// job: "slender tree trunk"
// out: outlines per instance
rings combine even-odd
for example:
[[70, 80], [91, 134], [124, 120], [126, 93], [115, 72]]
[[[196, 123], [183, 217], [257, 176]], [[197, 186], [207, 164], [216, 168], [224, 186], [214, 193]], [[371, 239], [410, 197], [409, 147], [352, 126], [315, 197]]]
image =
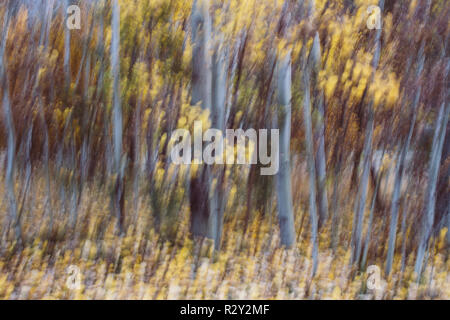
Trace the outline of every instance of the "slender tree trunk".
[[[403, 276], [404, 270], [405, 272], [406, 252], [407, 230], [407, 224], [406, 226], [410, 205], [411, 198], [410, 200], [406, 194], [403, 200], [402, 219], [401, 229], [402, 239], [401, 261], [401, 273]], [[408, 185], [410, 185], [412, 176], [409, 176], [408, 181]]]
[[[216, 44], [215, 52], [213, 57], [212, 80], [212, 127], [221, 131], [224, 132], [225, 128], [225, 109], [227, 85], [227, 72], [228, 68], [227, 63], [227, 55], [223, 48], [223, 42], [222, 38], [219, 38]], [[215, 249], [219, 251], [222, 234], [225, 197], [224, 182], [225, 174], [225, 170], [224, 166], [219, 165], [213, 167], [213, 178], [216, 182], [212, 191], [211, 208], [211, 213], [214, 218], [213, 228], [215, 226]]]
[[133, 184], [134, 192], [133, 190], [134, 198], [134, 222], [137, 223], [139, 214], [139, 189], [141, 169], [141, 122], [142, 124], [141, 115], [141, 110], [142, 98], [140, 94], [137, 103], [137, 109], [135, 113], [135, 117], [134, 124], [135, 128], [134, 137], [134, 142], [135, 146], [134, 153], [134, 171], [133, 176], [134, 174], [133, 180], [134, 180]]
[[427, 249], [429, 238], [430, 238], [435, 215], [436, 193], [437, 182], [444, 139], [448, 122], [450, 108], [448, 102], [443, 101], [436, 122], [430, 161], [428, 173], [428, 184], [425, 197], [425, 208], [419, 242], [415, 265], [415, 272], [417, 276], [417, 280], [420, 280], [423, 266], [423, 263]]
[[278, 116], [278, 122], [280, 133], [279, 162], [280, 160], [279, 171], [276, 178], [277, 182], [278, 208], [278, 218], [280, 226], [280, 231], [281, 245], [289, 248], [293, 246], [295, 240], [294, 217], [293, 211], [292, 196], [290, 166], [290, 146], [291, 124], [291, 55], [290, 52], [280, 59], [278, 67], [278, 101], [279, 105]]
[[[411, 120], [407, 137], [404, 143], [401, 147], [400, 155], [396, 169], [391, 209], [391, 218], [389, 236], [388, 253], [386, 263], [385, 274], [389, 275], [391, 271], [394, 257], [398, 219], [398, 215], [400, 200], [401, 187], [403, 178], [405, 171], [405, 160], [408, 153], [415, 125], [417, 113], [417, 108], [419, 103], [422, 87], [419, 85], [416, 92], [411, 110]], [[418, 64], [416, 72], [416, 80], [418, 80], [422, 72], [424, 63], [424, 43], [423, 41], [419, 51]]]
[[[191, 105], [196, 105], [200, 103], [203, 110], [211, 110], [212, 74], [212, 62], [210, 50], [211, 26], [209, 11], [209, 0], [195, 0], [193, 6], [191, 21], [193, 49], [192, 60], [192, 86]], [[210, 189], [211, 177], [209, 166], [201, 165], [197, 171], [197, 175], [191, 179], [190, 186], [191, 228], [191, 233], [195, 236], [208, 237], [214, 239], [216, 238], [216, 230], [215, 226], [213, 227], [215, 219], [211, 217], [210, 199], [211, 195]]]
[[[353, 240], [353, 252], [352, 261], [358, 263], [360, 255], [362, 243], [362, 228], [364, 219], [364, 215], [366, 204], [367, 193], [371, 161], [372, 157], [372, 145], [374, 122], [374, 117], [373, 112], [371, 109], [369, 112], [369, 117], [365, 135], [365, 143], [362, 156], [363, 160], [363, 169], [358, 193], [357, 208], [355, 213], [356, 219], [354, 220], [355, 224]], [[373, 107], [370, 105], [370, 109]]]
[[[353, 246], [352, 261], [353, 262], [359, 263], [362, 247], [362, 234], [364, 215], [366, 204], [367, 193], [372, 155], [372, 145], [374, 126], [374, 118], [373, 101], [370, 101], [368, 108], [368, 118], [365, 136], [365, 140], [362, 155], [362, 163], [363, 165], [358, 194], [355, 213], [353, 230], [352, 235]], [[380, 41], [381, 35], [381, 29], [376, 30], [374, 45], [374, 52], [372, 62], [372, 70], [371, 81], [373, 81], [380, 57], [381, 47]], [[384, 4], [384, 0], [380, 0], [378, 5], [383, 11]]]
[[324, 131], [325, 133], [324, 120], [325, 113], [324, 108], [323, 97], [323, 93], [321, 93], [321, 98], [319, 102], [318, 109], [320, 117], [319, 124], [318, 123], [319, 143], [316, 159], [317, 176], [319, 213], [319, 228], [321, 228], [326, 222], [328, 218], [328, 196], [326, 186], [326, 163], [325, 142]]
[[50, 28], [51, 28], [52, 13], [55, 0], [47, 0], [49, 1], [45, 1], [45, 5], [43, 10], [42, 13], [42, 24], [40, 37], [39, 44], [43, 46], [46, 51], [48, 45], [49, 39]]
[[[92, 38], [94, 27], [95, 18], [96, 12], [95, 12], [97, 8], [95, 4], [93, 7], [92, 18], [91, 22], [89, 26], [89, 31], [87, 37], [84, 37], [83, 42], [83, 48], [82, 55], [79, 67], [75, 81], [74, 87], [77, 88], [79, 83], [82, 76], [82, 69], [87, 67], [85, 62], [87, 58], [89, 46]], [[119, 18], [118, 25], [119, 29], [118, 38], [118, 44], [116, 45], [120, 46], [120, 6], [119, 9]], [[118, 61], [119, 65], [118, 66], [120, 71], [120, 59], [116, 61]], [[118, 50], [120, 50], [119, 48], [118, 46]], [[114, 29], [113, 32], [115, 32]], [[113, 8], [114, 10], [114, 5]]]
[[318, 265], [318, 221], [316, 205], [316, 177], [315, 166], [312, 136], [313, 138], [312, 129], [311, 110], [310, 87], [310, 71], [307, 65], [306, 65], [303, 71], [303, 89], [304, 93], [303, 104], [303, 115], [305, 127], [306, 143], [306, 152], [310, 186], [309, 197], [309, 206], [310, 222], [312, 231], [311, 236], [311, 242], [313, 246], [312, 257], [313, 261], [312, 276], [314, 276]]
[[7, 10], [4, 14], [4, 19], [1, 42], [0, 53], [0, 78], [1, 88], [3, 92], [3, 100], [2, 102], [4, 115], [7, 131], [7, 156], [5, 182], [5, 186], [7, 191], [7, 196], [9, 204], [9, 212], [11, 223], [14, 229], [17, 244], [22, 244], [22, 232], [21, 223], [18, 215], [17, 206], [17, 202], [14, 188], [15, 170], [15, 162], [16, 144], [15, 129], [11, 106], [9, 94], [9, 87], [7, 71], [7, 61], [5, 57], [6, 43], [8, 37], [10, 22], [10, 12]]
[[408, 153], [411, 140], [414, 129], [416, 117], [416, 112], [420, 94], [421, 88], [419, 88], [415, 100], [413, 104], [411, 121], [407, 139], [402, 147], [396, 170], [394, 186], [391, 209], [391, 218], [389, 236], [389, 241], [387, 258], [385, 272], [386, 275], [389, 275], [391, 271], [393, 262], [395, 247], [397, 226], [398, 220], [398, 215], [400, 200], [401, 187], [403, 178], [405, 171], [405, 160]]
[[113, 135], [114, 157], [114, 169], [116, 177], [114, 192], [114, 205], [118, 229], [120, 233], [124, 233], [124, 205], [124, 183], [123, 179], [124, 169], [124, 164], [122, 164], [122, 150], [123, 120], [120, 96], [120, 59], [119, 55], [120, 45], [120, 9], [118, 0], [113, 0], [112, 5], [112, 26], [111, 49], [111, 63], [113, 82]]
[[193, 49], [192, 60], [192, 89], [191, 104], [195, 105], [200, 102], [202, 109], [211, 109], [211, 94], [212, 90], [211, 83], [212, 62], [210, 50], [211, 24], [209, 13], [209, 0], [195, 0], [194, 2], [191, 20]]
[[332, 207], [331, 230], [331, 237], [330, 244], [333, 252], [335, 252], [338, 244], [339, 226], [339, 217], [338, 213], [339, 209], [339, 189], [338, 191], [340, 177], [341, 173], [341, 166], [342, 160], [340, 154], [335, 158], [337, 158], [337, 163], [335, 164], [334, 175], [332, 202]]
[[324, 225], [328, 217], [328, 197], [326, 187], [326, 164], [325, 141], [325, 120], [324, 97], [323, 91], [318, 88], [318, 75], [321, 68], [321, 52], [319, 35], [317, 31], [313, 43], [308, 63], [312, 69], [312, 87], [314, 94], [314, 104], [317, 109], [319, 117], [316, 130], [319, 142], [315, 159], [317, 176], [318, 216], [319, 219], [318, 224], [319, 229]]
[[[65, 36], [64, 45], [64, 66], [65, 80], [67, 89], [70, 88], [71, 78], [70, 57], [71, 59], [71, 30], [68, 29], [66, 25], [64, 25], [64, 32]], [[70, 5], [70, 1], [69, 0], [65, 0], [65, 4], [63, 8], [63, 16], [65, 17], [64, 21], [66, 21], [67, 17], [67, 9]]]
[[18, 218], [21, 219], [25, 206], [25, 201], [27, 197], [31, 181], [31, 173], [32, 169], [31, 158], [31, 150], [33, 130], [33, 125], [32, 121], [30, 121], [25, 140], [23, 143], [22, 156], [23, 154], [24, 161], [23, 166], [24, 164], [25, 170], [23, 179], [25, 182], [22, 192], [22, 197], [21, 204], [19, 209]]
[[447, 206], [447, 244], [450, 249], [450, 201], [448, 201]]
[[[361, 262], [361, 269], [364, 269], [366, 265], [367, 259], [368, 251], [370, 244], [372, 229], [373, 218], [374, 214], [376, 201], [380, 184], [381, 184], [381, 179], [383, 175], [383, 172], [381, 167], [378, 173], [376, 183], [375, 190], [372, 197], [372, 202], [370, 210], [369, 219], [367, 229], [362, 259]], [[386, 148], [384, 146], [383, 151], [381, 158], [381, 163], [383, 160]]]

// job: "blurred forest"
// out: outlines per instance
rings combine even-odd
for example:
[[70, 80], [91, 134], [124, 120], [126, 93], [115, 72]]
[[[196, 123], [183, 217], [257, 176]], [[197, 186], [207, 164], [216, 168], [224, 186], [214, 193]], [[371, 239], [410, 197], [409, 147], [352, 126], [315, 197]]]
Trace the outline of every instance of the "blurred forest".
[[[449, 2], [445, 0], [110, 0], [2, 0], [0, 10], [0, 299], [450, 299], [450, 164], [448, 76], [450, 71], [449, 44]], [[196, 119], [215, 129], [280, 129], [280, 170], [276, 176], [260, 176], [260, 165], [174, 165], [170, 160], [169, 141], [174, 129], [192, 129]], [[80, 6], [81, 28], [72, 30], [66, 25], [70, 5]], [[367, 13], [370, 4], [380, 7], [381, 29], [367, 27], [378, 12]], [[78, 269], [80, 285], [73, 289], [65, 281]], [[379, 276], [375, 289], [366, 282], [372, 276]], [[368, 266], [378, 266], [378, 272], [369, 275]]]

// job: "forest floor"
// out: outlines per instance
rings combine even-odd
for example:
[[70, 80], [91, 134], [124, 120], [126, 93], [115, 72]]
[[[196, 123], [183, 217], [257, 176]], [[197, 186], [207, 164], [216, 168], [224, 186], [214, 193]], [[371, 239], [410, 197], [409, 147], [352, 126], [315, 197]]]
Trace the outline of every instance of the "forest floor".
[[[297, 246], [290, 250], [279, 249], [279, 236], [275, 217], [261, 218], [257, 216], [253, 218], [245, 235], [242, 230], [242, 220], [238, 214], [225, 220], [222, 248], [219, 253], [213, 251], [211, 241], [190, 240], [188, 229], [188, 208], [183, 204], [176, 227], [176, 235], [171, 241], [165, 240], [152, 228], [151, 211], [142, 200], [135, 223], [131, 223], [123, 237], [115, 236], [115, 219], [111, 217], [108, 197], [91, 191], [85, 192], [80, 207], [78, 221], [74, 229], [69, 228], [67, 214], [61, 214], [54, 208], [55, 219], [52, 233], [48, 231], [47, 213], [44, 194], [36, 194], [31, 205], [26, 208], [21, 217], [24, 240], [24, 247], [19, 251], [13, 239], [13, 232], [7, 226], [7, 210], [6, 201], [0, 201], [0, 221], [2, 228], [0, 247], [0, 299], [450, 299], [450, 261], [443, 234], [435, 245], [420, 284], [413, 280], [414, 254], [409, 255], [405, 264], [405, 271], [401, 272], [401, 254], [396, 254], [392, 274], [384, 279], [384, 260], [373, 255], [369, 260], [369, 265], [376, 265], [380, 271], [377, 288], [372, 290], [367, 288], [368, 277], [378, 277], [378, 273], [370, 274], [352, 269], [350, 262], [351, 250], [345, 245], [349, 240], [341, 229], [340, 244], [334, 253], [330, 248], [329, 225], [320, 233], [319, 246], [319, 263], [316, 275], [311, 279], [311, 261], [308, 219], [302, 219], [307, 212], [297, 212]], [[0, 194], [4, 194], [3, 186], [0, 186]]]

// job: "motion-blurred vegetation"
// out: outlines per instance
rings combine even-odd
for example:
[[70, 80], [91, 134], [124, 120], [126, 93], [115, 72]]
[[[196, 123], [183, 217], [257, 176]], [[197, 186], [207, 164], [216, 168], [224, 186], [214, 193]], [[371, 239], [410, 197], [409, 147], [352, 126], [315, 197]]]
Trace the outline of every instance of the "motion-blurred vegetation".
[[[448, 79], [449, 71], [449, 3], [444, 0], [384, 1], [356, 0], [111, 0], [9, 0], [0, 2], [0, 171], [0, 299], [119, 299], [372, 299], [450, 298], [450, 206], [449, 191], [450, 164]], [[169, 140], [176, 128], [192, 129], [195, 119], [215, 128], [279, 128], [288, 149], [277, 176], [259, 176], [260, 165], [174, 165], [170, 160]], [[73, 4], [81, 8], [81, 30], [66, 28], [66, 9]], [[382, 29], [368, 29], [368, 5], [380, 6]], [[367, 266], [376, 265], [382, 270], [378, 289], [367, 289]], [[67, 288], [67, 268], [73, 265], [80, 269], [81, 287]]]

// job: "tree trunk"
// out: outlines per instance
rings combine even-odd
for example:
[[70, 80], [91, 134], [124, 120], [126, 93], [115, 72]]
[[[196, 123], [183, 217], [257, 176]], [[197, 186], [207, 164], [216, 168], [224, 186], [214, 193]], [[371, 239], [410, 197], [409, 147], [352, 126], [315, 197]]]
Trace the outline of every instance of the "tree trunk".
[[391, 218], [389, 236], [388, 252], [387, 257], [385, 272], [386, 275], [389, 275], [391, 271], [394, 257], [398, 219], [398, 215], [400, 200], [401, 187], [403, 178], [405, 171], [405, 160], [408, 153], [411, 140], [414, 129], [416, 118], [416, 112], [420, 97], [421, 87], [419, 87], [413, 104], [411, 117], [411, 121], [409, 130], [408, 135], [404, 144], [401, 149], [400, 157], [397, 166], [395, 176], [394, 188], [393, 192], [391, 208]]
[[[362, 233], [367, 194], [368, 184], [370, 172], [370, 167], [372, 156], [372, 145], [374, 126], [374, 118], [373, 101], [370, 101], [368, 108], [368, 118], [365, 136], [365, 140], [362, 155], [362, 159], [363, 169], [359, 187], [355, 213], [353, 230], [352, 235], [352, 244], [353, 248], [352, 257], [352, 262], [359, 263], [362, 246]], [[380, 58], [381, 46], [380, 42], [381, 34], [381, 29], [376, 30], [374, 42], [374, 50], [372, 62], [372, 70], [371, 81], [373, 82]], [[384, 0], [380, 0], [378, 4], [381, 10], [383, 10], [384, 4]]]
[[322, 90], [318, 88], [318, 74], [321, 69], [321, 52], [319, 34], [316, 32], [311, 51], [308, 63], [312, 69], [312, 87], [314, 94], [314, 103], [319, 115], [319, 117], [316, 129], [316, 134], [318, 137], [319, 143], [316, 154], [315, 161], [317, 175], [318, 219], [319, 217], [318, 225], [319, 229], [324, 225], [328, 217], [328, 197], [326, 187], [326, 164], [325, 141], [325, 120], [324, 99], [324, 95]]
[[311, 240], [313, 246], [312, 257], [313, 259], [312, 276], [314, 276], [318, 265], [318, 221], [316, 205], [316, 177], [314, 155], [313, 151], [311, 110], [310, 91], [310, 78], [308, 65], [303, 69], [303, 88], [304, 92], [303, 105], [303, 115], [305, 127], [306, 143], [306, 152], [310, 186], [309, 203], [309, 209], [311, 229], [312, 229]]
[[[370, 210], [369, 219], [368, 223], [366, 236], [364, 246], [363, 254], [361, 262], [361, 269], [364, 269], [366, 265], [369, 246], [370, 246], [371, 232], [372, 232], [371, 228], [372, 228], [373, 219], [375, 208], [376, 201], [381, 180], [383, 173], [382, 169], [380, 167], [380, 169], [377, 176], [375, 186], [375, 190], [372, 197], [372, 202]], [[384, 156], [386, 148], [385, 146], [381, 157], [381, 163], [382, 163]]]
[[[191, 20], [193, 50], [192, 57], [192, 86], [191, 105], [196, 106], [199, 102], [203, 110], [207, 109], [211, 110], [211, 92], [212, 86], [211, 82], [212, 72], [210, 49], [211, 27], [209, 12], [209, 0], [195, 0], [193, 6]], [[191, 233], [195, 236], [206, 237], [216, 239], [216, 230], [215, 225], [213, 228], [214, 220], [211, 220], [210, 199], [211, 194], [210, 190], [211, 176], [209, 166], [202, 165], [198, 168], [196, 176], [191, 178], [190, 187], [191, 229]]]
[[280, 235], [281, 245], [289, 248], [294, 245], [295, 237], [291, 182], [290, 167], [290, 146], [291, 124], [291, 57], [289, 52], [286, 56], [280, 59], [278, 67], [278, 100], [279, 104], [278, 117], [278, 122], [280, 133], [279, 162], [280, 161], [279, 171], [276, 178], [277, 182], [278, 208], [278, 218], [280, 226]]
[[428, 184], [425, 197], [425, 208], [420, 235], [420, 237], [415, 265], [415, 272], [417, 276], [417, 280], [420, 280], [426, 251], [431, 233], [435, 215], [436, 193], [437, 181], [442, 153], [444, 139], [448, 122], [450, 108], [448, 102], [444, 101], [441, 106], [436, 122], [430, 161], [428, 173]]
[[120, 8], [118, 0], [113, 0], [112, 7], [112, 25], [111, 48], [111, 63], [113, 82], [113, 119], [112, 123], [113, 127], [113, 138], [114, 160], [115, 185], [114, 190], [114, 208], [117, 220], [117, 226], [120, 234], [124, 233], [124, 205], [124, 185], [123, 176], [124, 170], [122, 162], [122, 136], [123, 132], [122, 113], [120, 97], [120, 59], [119, 55], [120, 45]]
[[[225, 108], [227, 85], [227, 55], [224, 51], [223, 46], [223, 40], [220, 38], [216, 44], [215, 52], [213, 57], [212, 80], [212, 110], [211, 114], [212, 118], [212, 127], [221, 131], [224, 132], [225, 128]], [[225, 175], [225, 167], [220, 165], [213, 166], [213, 180], [215, 180], [214, 187], [212, 191], [211, 206], [211, 213], [214, 218], [213, 221], [213, 226], [215, 229], [215, 249], [219, 251], [222, 235], [223, 219], [225, 199], [224, 181]]]
[[[365, 135], [365, 143], [362, 157], [363, 169], [358, 192], [357, 203], [355, 214], [356, 219], [354, 219], [355, 224], [353, 238], [353, 249], [352, 262], [358, 263], [359, 261], [362, 243], [362, 228], [364, 219], [364, 215], [366, 204], [367, 193], [370, 170], [370, 166], [372, 157], [372, 144], [374, 124], [374, 118], [373, 111], [369, 109], [369, 117]], [[372, 110], [372, 104], [368, 107]]]
[[[69, 30], [65, 25], [64, 28], [64, 32], [65, 36], [64, 45], [64, 63], [63, 68], [64, 66], [65, 80], [67, 89], [69, 89], [70, 88], [71, 78], [70, 59], [71, 55], [71, 30]], [[70, 1], [69, 0], [65, 0], [65, 4], [63, 8], [63, 16], [65, 17], [64, 21], [66, 21], [67, 15], [67, 9], [70, 5]]]
[[15, 153], [16, 143], [14, 122], [11, 107], [9, 93], [9, 87], [7, 71], [7, 61], [5, 58], [6, 42], [8, 37], [10, 22], [10, 12], [7, 10], [4, 14], [4, 19], [0, 50], [0, 74], [1, 88], [3, 92], [3, 103], [2, 101], [4, 115], [7, 131], [7, 155], [6, 170], [5, 183], [9, 205], [9, 212], [11, 223], [15, 231], [15, 236], [17, 244], [22, 244], [22, 232], [21, 223], [17, 211], [17, 202], [14, 188], [15, 170]]
[[[417, 113], [417, 109], [419, 102], [422, 89], [420, 85], [417, 89], [411, 110], [411, 121], [408, 135], [404, 143], [401, 147], [400, 156], [396, 168], [394, 186], [391, 209], [391, 216], [388, 251], [385, 271], [386, 275], [389, 275], [392, 268], [395, 248], [398, 215], [400, 199], [400, 191], [405, 170], [405, 158], [408, 153], [413, 131], [414, 129]], [[425, 43], [423, 40], [419, 51], [417, 68], [416, 73], [416, 81], [419, 79], [423, 69], [424, 63], [424, 49]], [[406, 72], [408, 72], [409, 64], [408, 65]]]

